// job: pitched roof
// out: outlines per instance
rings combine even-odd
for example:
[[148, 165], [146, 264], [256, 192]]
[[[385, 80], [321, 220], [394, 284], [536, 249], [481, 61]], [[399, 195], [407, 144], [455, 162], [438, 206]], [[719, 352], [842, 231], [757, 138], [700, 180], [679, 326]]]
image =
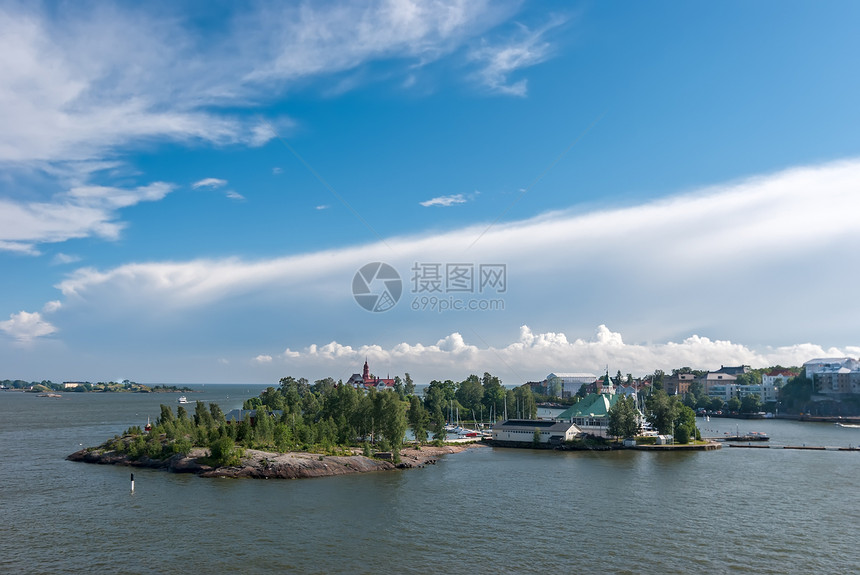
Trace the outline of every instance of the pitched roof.
[[557, 418], [568, 420], [577, 417], [603, 417], [607, 416], [609, 409], [620, 399], [621, 395], [609, 394], [590, 394], [560, 414]]

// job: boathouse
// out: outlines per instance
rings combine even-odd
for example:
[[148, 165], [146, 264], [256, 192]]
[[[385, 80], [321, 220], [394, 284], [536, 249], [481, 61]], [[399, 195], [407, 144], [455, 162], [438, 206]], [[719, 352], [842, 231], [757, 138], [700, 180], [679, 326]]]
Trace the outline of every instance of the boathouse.
[[492, 439], [494, 444], [516, 446], [529, 446], [534, 445], [536, 436], [540, 444], [559, 445], [563, 442], [573, 440], [580, 432], [576, 425], [569, 422], [546, 420], [534, 420], [512, 419], [495, 424], [492, 429]]

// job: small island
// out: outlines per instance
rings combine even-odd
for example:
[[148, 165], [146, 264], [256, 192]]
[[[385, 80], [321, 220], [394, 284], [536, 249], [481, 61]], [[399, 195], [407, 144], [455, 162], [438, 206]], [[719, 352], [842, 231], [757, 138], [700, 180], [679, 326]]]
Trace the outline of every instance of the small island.
[[[459, 452], [480, 443], [446, 445], [444, 420], [437, 427], [436, 440], [428, 442], [429, 415], [410, 383], [391, 390], [362, 389], [327, 378], [310, 385], [306, 379], [282, 378], [278, 388], [269, 387], [258, 396], [245, 401], [242, 408], [224, 413], [217, 403], [196, 402], [191, 413], [181, 404], [175, 408], [161, 404], [159, 418], [143, 427], [135, 426], [96, 447], [90, 447], [69, 455], [68, 460], [102, 464], [116, 464], [195, 474], [206, 477], [301, 478], [421, 467], [434, 463], [440, 455]], [[408, 446], [403, 443], [407, 428], [411, 427], [415, 440]]]
[[127, 380], [116, 382], [75, 382], [69, 381], [60, 383], [56, 383], [49, 380], [44, 380], [40, 382], [28, 382], [21, 380], [3, 380], [0, 384], [0, 389], [7, 390], [46, 394], [50, 397], [55, 397], [55, 392], [67, 392], [84, 393], [88, 392], [105, 393], [194, 393], [199, 391], [186, 386], [160, 384], [152, 386]]

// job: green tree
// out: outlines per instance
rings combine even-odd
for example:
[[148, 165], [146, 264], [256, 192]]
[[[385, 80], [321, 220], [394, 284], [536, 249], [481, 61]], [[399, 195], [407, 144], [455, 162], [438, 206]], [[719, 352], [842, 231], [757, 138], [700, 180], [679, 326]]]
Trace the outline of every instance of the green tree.
[[412, 430], [415, 438], [419, 445], [427, 441], [428, 428], [430, 417], [420, 400], [416, 395], [411, 395], [409, 401], [408, 420], [409, 426]]
[[388, 392], [379, 393], [382, 397], [382, 424], [380, 428], [383, 436], [390, 444], [392, 449], [395, 453], [399, 453], [407, 427], [407, 422], [404, 404], [396, 393]]
[[273, 436], [274, 424], [267, 408], [263, 406], [257, 409], [255, 413], [254, 428], [254, 440], [262, 447], [270, 445], [273, 441]]
[[213, 422], [211, 414], [203, 402], [198, 400], [196, 402], [194, 420], [197, 426], [207, 430], [213, 428]]
[[460, 383], [456, 392], [455, 397], [460, 404], [468, 411], [473, 410], [479, 407], [484, 394], [484, 390], [480, 379], [475, 375], [470, 375], [468, 378]]
[[727, 409], [732, 412], [739, 412], [741, 405], [741, 401], [736, 397], [731, 397], [726, 404]]
[[740, 409], [739, 407], [741, 413], [758, 413], [761, 409], [761, 403], [759, 395], [750, 394], [742, 398], [740, 404]]
[[217, 466], [233, 466], [238, 465], [241, 456], [232, 439], [225, 436], [220, 436], [209, 444], [210, 453], [210, 457]]
[[407, 396], [413, 395], [415, 391], [415, 385], [409, 373], [407, 371], [404, 375], [404, 390]]
[[[678, 406], [674, 421], [674, 433], [676, 440], [680, 443], [687, 443], [690, 437], [695, 437], [697, 440], [700, 436], [696, 424], [695, 417], [695, 413], [689, 406]], [[682, 441], [678, 440], [679, 433], [683, 436], [686, 432], [686, 441]]]
[[609, 417], [609, 423], [608, 430], [609, 434], [618, 437], [633, 437], [638, 434], [639, 428], [638, 412], [636, 408], [635, 401], [632, 396], [625, 396], [618, 399], [616, 403], [610, 409], [608, 413]]
[[160, 416], [157, 421], [157, 424], [162, 424], [171, 422], [175, 419], [172, 411], [170, 407], [162, 404], [160, 406]]
[[670, 398], [661, 388], [651, 394], [646, 403], [648, 411], [648, 420], [660, 434], [672, 434], [678, 407], [674, 397]]

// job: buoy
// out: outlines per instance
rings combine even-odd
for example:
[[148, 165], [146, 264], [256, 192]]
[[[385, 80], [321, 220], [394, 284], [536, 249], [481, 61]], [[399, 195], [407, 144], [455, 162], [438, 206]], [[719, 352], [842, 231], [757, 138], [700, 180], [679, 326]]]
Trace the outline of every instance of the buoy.
[[132, 473], [130, 474], [131, 486], [131, 493], [134, 493], [134, 474]]

